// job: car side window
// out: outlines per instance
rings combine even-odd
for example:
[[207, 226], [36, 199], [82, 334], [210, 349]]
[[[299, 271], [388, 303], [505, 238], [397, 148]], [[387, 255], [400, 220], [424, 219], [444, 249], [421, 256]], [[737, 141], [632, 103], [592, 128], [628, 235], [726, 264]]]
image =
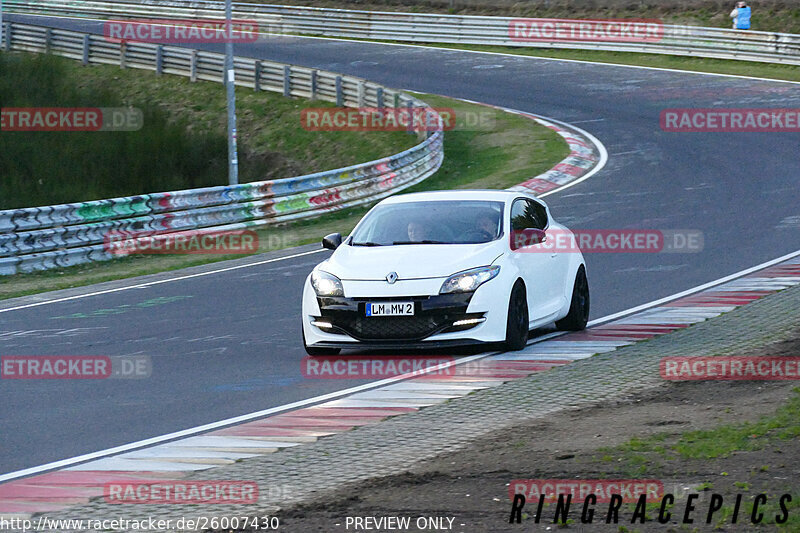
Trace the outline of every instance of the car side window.
[[541, 204], [532, 200], [524, 199], [516, 199], [512, 206], [511, 213], [511, 222], [512, 230], [537, 229], [544, 230], [547, 226], [548, 222], [546, 208]]

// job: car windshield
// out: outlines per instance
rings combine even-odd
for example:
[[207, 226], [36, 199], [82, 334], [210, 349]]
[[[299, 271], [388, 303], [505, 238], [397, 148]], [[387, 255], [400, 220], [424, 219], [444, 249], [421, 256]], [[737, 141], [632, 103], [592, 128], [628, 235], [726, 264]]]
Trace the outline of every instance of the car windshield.
[[350, 244], [354, 246], [384, 246], [414, 244], [475, 244], [489, 242], [498, 238], [502, 232], [502, 224], [503, 202], [477, 201], [424, 201], [378, 205], [363, 221], [353, 233]]

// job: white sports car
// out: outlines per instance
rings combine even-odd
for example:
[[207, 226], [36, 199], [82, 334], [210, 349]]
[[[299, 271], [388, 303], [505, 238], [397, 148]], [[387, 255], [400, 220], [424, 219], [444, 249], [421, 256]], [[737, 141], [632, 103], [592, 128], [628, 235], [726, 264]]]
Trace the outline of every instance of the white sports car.
[[309, 355], [337, 354], [342, 348], [431, 348], [466, 344], [503, 343], [506, 349], [518, 350], [526, 346], [529, 330], [555, 322], [558, 329], [584, 330], [589, 314], [589, 292], [584, 259], [577, 247], [555, 247], [555, 240], [573, 236], [568, 229], [553, 220], [546, 205], [530, 194], [496, 190], [458, 190], [397, 195], [379, 202], [360, 221], [349, 236], [343, 239], [339, 233], [326, 236], [321, 244], [335, 252], [314, 268], [305, 283], [302, 303], [303, 343]]

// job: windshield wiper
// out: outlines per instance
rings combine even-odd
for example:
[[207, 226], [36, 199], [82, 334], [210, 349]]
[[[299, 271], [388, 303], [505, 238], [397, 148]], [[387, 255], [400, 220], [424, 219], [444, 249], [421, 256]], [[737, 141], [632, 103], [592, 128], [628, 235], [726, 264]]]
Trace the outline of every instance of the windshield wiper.
[[395, 241], [391, 244], [396, 245], [403, 245], [424, 244], [450, 244], [442, 241], [430, 240], [421, 240], [419, 241]]
[[366, 242], [355, 242], [351, 243], [351, 246], [365, 246], [369, 247], [378, 246], [383, 246], [383, 244], [368, 241]]

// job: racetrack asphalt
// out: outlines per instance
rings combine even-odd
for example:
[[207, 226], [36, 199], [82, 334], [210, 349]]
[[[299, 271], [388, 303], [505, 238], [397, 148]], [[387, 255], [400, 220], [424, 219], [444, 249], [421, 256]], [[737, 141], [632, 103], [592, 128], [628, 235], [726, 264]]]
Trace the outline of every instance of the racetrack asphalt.
[[[237, 44], [234, 53], [341, 72], [400, 88], [474, 100], [548, 116], [583, 128], [605, 143], [610, 159], [604, 170], [578, 185], [546, 198], [556, 219], [574, 229], [690, 229], [703, 231], [705, 247], [701, 253], [587, 254], [594, 318], [620, 311], [725, 276], [800, 248], [797, 133], [664, 133], [658, 123], [663, 108], [702, 107], [800, 107], [800, 87], [796, 84], [623, 67], [358, 42], [275, 36], [251, 45]], [[306, 275], [327, 252], [226, 272], [40, 306], [0, 314], [0, 355], [149, 355], [153, 361], [152, 377], [139, 380], [58, 381], [0, 381], [1, 474], [351, 387], [355, 382], [303, 379], [299, 368], [304, 352], [300, 337], [300, 291]], [[102, 23], [48, 18], [53, 26], [102, 33]], [[43, 18], [5, 15], [5, 20], [42, 23]]]

